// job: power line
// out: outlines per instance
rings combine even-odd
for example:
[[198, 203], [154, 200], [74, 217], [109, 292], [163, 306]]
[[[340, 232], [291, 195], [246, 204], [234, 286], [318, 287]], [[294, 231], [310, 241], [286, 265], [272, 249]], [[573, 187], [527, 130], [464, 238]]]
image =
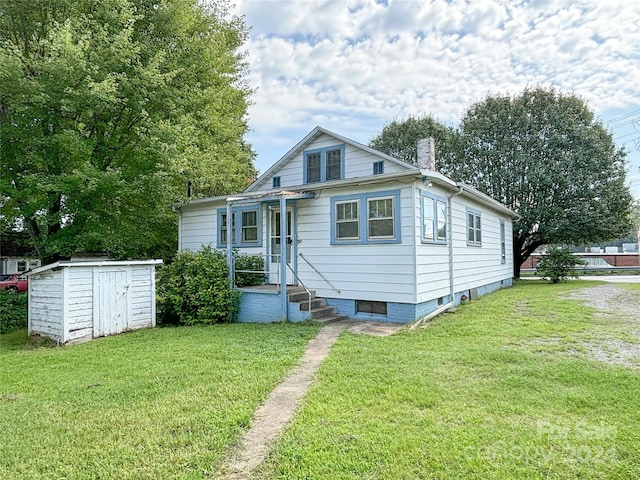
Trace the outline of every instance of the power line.
[[[613, 125], [611, 124], [617, 123], [628, 118], [636, 115], [640, 113], [640, 109], [638, 109], [621, 116], [615, 117], [612, 119], [606, 122], [609, 125]], [[632, 120], [631, 119], [631, 123], [638, 120], [637, 118]], [[628, 123], [630, 122], [626, 122], [624, 123]]]

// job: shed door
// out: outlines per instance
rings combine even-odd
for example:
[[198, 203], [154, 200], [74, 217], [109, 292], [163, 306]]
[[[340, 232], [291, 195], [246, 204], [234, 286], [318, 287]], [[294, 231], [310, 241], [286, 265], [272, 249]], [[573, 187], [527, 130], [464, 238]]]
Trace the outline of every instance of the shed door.
[[94, 275], [94, 337], [104, 336], [123, 332], [129, 328], [128, 302], [128, 290], [129, 286], [128, 277], [128, 272], [125, 270], [95, 270]]

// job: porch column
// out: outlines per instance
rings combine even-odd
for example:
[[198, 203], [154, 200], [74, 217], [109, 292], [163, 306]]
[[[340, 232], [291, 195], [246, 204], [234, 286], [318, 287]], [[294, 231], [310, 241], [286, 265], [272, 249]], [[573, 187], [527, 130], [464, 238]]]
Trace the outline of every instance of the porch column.
[[232, 232], [233, 228], [232, 207], [231, 201], [227, 200], [226, 208], [227, 230], [227, 258], [229, 277], [229, 284], [231, 289], [235, 288], [234, 287], [234, 273], [233, 250], [233, 236]]
[[282, 315], [285, 320], [288, 320], [288, 308], [287, 285], [287, 221], [286, 198], [283, 194], [280, 198], [280, 250], [281, 254], [280, 267], [281, 300], [282, 310]]

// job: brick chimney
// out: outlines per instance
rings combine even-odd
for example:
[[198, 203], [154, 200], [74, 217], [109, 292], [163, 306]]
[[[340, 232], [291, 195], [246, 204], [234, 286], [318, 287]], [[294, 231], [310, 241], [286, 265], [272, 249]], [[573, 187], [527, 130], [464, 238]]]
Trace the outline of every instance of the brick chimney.
[[433, 137], [427, 137], [429, 138], [424, 138], [417, 141], [417, 161], [419, 169], [425, 169], [431, 171], [436, 171], [435, 158], [435, 142]]

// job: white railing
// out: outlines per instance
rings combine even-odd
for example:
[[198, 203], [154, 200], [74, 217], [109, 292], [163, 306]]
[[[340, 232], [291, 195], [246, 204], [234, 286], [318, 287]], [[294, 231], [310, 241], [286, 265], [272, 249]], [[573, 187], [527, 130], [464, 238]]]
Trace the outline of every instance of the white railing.
[[[268, 262], [271, 258], [275, 257], [279, 257], [279, 255], [272, 255], [258, 254], [250, 256], [258, 256], [264, 258], [264, 265], [262, 270], [237, 269], [233, 268], [233, 286], [237, 288], [237, 274], [239, 273], [254, 274], [261, 275], [263, 280], [261, 284], [268, 283], [268, 281], [270, 272], [267, 269]], [[280, 291], [280, 277], [279, 273], [280, 269], [279, 259], [276, 267], [277, 279], [277, 283], [276, 283], [278, 291]], [[237, 257], [234, 255], [234, 265]], [[244, 288], [243, 286], [238, 288]]]

